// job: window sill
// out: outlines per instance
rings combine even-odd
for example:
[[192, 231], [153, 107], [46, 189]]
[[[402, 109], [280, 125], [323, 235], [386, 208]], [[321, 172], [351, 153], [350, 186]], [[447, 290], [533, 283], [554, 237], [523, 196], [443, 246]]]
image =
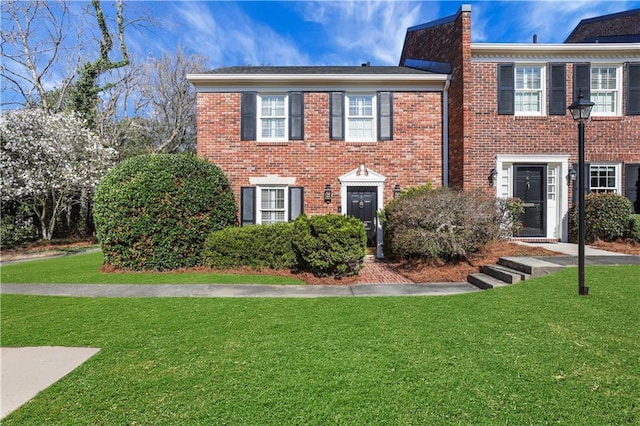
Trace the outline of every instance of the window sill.
[[514, 119], [517, 120], [538, 120], [543, 121], [548, 119], [549, 117], [546, 115], [527, 116], [525, 115], [514, 115]]
[[622, 121], [624, 117], [620, 116], [592, 116], [590, 117], [592, 121]]
[[256, 144], [260, 146], [284, 146], [289, 145], [290, 141], [256, 141]]
[[379, 143], [379, 141], [346, 141], [344, 142], [348, 145], [354, 146], [358, 146], [375, 145]]

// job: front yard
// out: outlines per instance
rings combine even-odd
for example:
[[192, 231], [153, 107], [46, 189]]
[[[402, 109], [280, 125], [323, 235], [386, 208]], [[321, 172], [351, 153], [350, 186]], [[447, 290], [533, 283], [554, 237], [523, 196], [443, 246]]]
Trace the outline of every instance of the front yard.
[[587, 267], [588, 298], [576, 295], [576, 269], [568, 268], [559, 273], [497, 290], [447, 297], [292, 299], [89, 299], [2, 295], [2, 346], [82, 346], [102, 348], [96, 356], [2, 421], [6, 425], [77, 424], [370, 424], [636, 424], [640, 422], [640, 342], [638, 332], [640, 305], [640, 266]]

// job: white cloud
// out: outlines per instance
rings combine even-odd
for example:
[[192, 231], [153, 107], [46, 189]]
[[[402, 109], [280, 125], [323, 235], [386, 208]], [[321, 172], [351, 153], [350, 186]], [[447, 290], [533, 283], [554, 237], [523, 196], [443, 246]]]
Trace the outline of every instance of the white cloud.
[[183, 46], [187, 46], [193, 51], [203, 56], [210, 58], [212, 66], [249, 65], [300, 65], [308, 62], [308, 56], [300, 50], [293, 41], [277, 33], [268, 26], [253, 20], [244, 13], [236, 5], [228, 3], [218, 9], [201, 2], [182, 2], [175, 10], [177, 15], [182, 22], [178, 26], [181, 32], [180, 36]]
[[332, 51], [325, 59], [333, 59], [337, 57], [348, 58], [351, 65], [369, 61], [376, 65], [396, 65], [399, 60], [407, 28], [419, 22], [420, 10], [420, 3], [412, 2], [380, 1], [354, 1], [328, 2], [308, 2], [304, 11], [304, 20], [320, 24], [324, 29], [327, 37], [326, 44], [333, 46]]

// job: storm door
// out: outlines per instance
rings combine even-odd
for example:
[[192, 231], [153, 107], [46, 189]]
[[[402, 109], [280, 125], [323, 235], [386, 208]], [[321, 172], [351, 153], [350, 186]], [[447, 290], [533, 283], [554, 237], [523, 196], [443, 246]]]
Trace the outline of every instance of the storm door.
[[357, 217], [363, 222], [367, 236], [367, 247], [376, 247], [377, 243], [377, 221], [376, 217], [377, 209], [377, 187], [347, 187], [347, 194], [348, 199], [347, 210], [347, 215]]
[[524, 207], [524, 212], [521, 214], [520, 219], [523, 225], [519, 233], [520, 237], [546, 237], [545, 219], [546, 211], [546, 175], [547, 177], [546, 165], [519, 165], [517, 164], [513, 166], [515, 175], [513, 196], [522, 200]]

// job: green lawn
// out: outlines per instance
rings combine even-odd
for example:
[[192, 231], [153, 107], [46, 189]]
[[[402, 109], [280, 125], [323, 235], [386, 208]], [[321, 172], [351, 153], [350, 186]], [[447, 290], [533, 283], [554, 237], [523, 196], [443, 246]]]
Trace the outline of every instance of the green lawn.
[[0, 267], [0, 280], [4, 283], [45, 283], [98, 284], [218, 284], [304, 284], [303, 281], [285, 277], [265, 275], [258, 272], [254, 275], [208, 273], [104, 273], [99, 271], [103, 263], [103, 256], [101, 251], [83, 254], [11, 264]]
[[2, 346], [60, 345], [103, 348], [96, 356], [2, 421], [4, 425], [94, 424], [241, 424], [264, 425], [305, 424], [517, 424], [640, 424], [640, 266], [587, 267], [588, 297], [577, 295], [577, 270], [572, 267], [554, 275], [495, 290], [455, 296], [425, 297], [282, 299], [100, 299], [6, 295], [1, 297]]

